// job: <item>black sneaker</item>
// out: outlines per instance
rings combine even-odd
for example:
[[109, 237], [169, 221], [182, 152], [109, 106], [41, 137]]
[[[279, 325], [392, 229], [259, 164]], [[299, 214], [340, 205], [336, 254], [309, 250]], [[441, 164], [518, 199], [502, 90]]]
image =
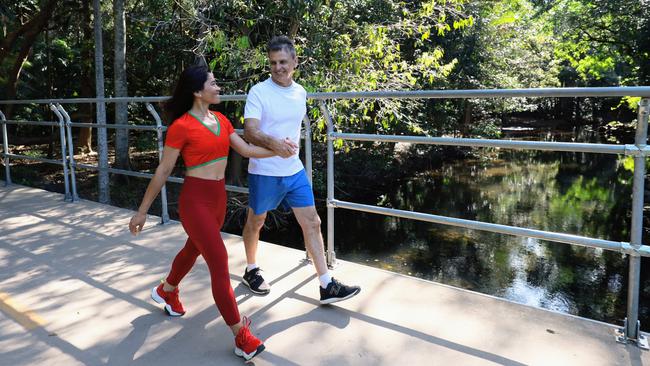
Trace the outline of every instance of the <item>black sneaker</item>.
[[265, 295], [270, 293], [270, 287], [265, 281], [261, 274], [261, 269], [258, 267], [250, 271], [246, 269], [243, 277], [243, 283], [250, 288], [251, 292], [256, 294]]
[[320, 292], [320, 304], [330, 304], [336, 302], [345, 300], [350, 298], [358, 294], [361, 290], [359, 286], [348, 286], [343, 284], [336, 279], [332, 278], [332, 280], [325, 289], [319, 286]]

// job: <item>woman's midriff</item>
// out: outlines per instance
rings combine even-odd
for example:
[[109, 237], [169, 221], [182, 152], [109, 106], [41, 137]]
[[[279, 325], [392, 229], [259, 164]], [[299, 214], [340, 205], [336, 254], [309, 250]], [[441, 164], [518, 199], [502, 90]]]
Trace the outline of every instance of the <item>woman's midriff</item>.
[[223, 179], [225, 175], [225, 171], [227, 164], [227, 159], [223, 159], [210, 164], [192, 169], [187, 169], [185, 175], [188, 176], [204, 179], [217, 180]]

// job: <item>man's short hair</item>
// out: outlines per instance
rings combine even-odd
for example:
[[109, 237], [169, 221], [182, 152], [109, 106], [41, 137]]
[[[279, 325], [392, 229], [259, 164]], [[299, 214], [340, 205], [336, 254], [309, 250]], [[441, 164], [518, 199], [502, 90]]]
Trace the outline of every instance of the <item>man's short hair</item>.
[[267, 53], [281, 51], [285, 51], [289, 53], [292, 57], [296, 57], [296, 53], [293, 41], [286, 36], [275, 36], [268, 42], [267, 47]]

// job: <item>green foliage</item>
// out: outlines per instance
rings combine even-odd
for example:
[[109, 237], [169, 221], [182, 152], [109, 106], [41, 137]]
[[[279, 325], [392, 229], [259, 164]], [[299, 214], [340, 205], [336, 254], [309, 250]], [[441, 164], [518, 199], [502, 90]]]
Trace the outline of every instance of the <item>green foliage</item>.
[[139, 151], [154, 151], [158, 149], [158, 141], [154, 133], [150, 132], [143, 132], [136, 134], [135, 139], [133, 146]]
[[624, 170], [631, 172], [635, 171], [634, 170], [634, 158], [631, 156], [626, 156], [623, 160], [623, 161], [622, 165]]
[[[182, 0], [171, 2], [163, 0], [126, 1], [127, 11], [127, 77], [130, 95], [169, 95], [179, 71], [204, 57], [226, 94], [244, 93], [254, 84], [268, 77], [265, 44], [273, 35], [286, 34], [295, 39], [299, 60], [296, 78], [309, 92], [499, 88], [529, 88], [586, 85], [636, 85], [649, 78], [648, 10], [636, 0], [562, 0], [551, 2], [524, 0], [501, 0], [490, 2], [470, 2], [463, 0], [405, 2], [394, 0], [243, 1], [208, 2], [203, 0]], [[499, 99], [425, 101], [421, 100], [337, 100], [328, 104], [340, 129], [372, 133], [401, 134], [455, 134], [459, 131], [478, 136], [495, 136], [505, 115], [522, 112], [551, 113], [548, 99], [503, 98]], [[17, 87], [19, 98], [90, 96], [94, 93], [92, 19], [88, 3], [80, 0], [62, 0], [62, 6], [56, 9], [47, 34], [40, 35], [23, 67]], [[5, 36], [38, 12], [43, 2], [23, 0], [1, 7]], [[111, 2], [103, 2], [104, 56], [107, 96], [112, 94], [113, 24]], [[241, 118], [243, 103], [226, 103], [222, 107], [234, 122]], [[324, 121], [317, 107], [308, 112], [315, 121], [317, 139], [323, 139]], [[15, 58], [13, 53], [0, 66], [0, 90], [5, 90], [8, 70]], [[632, 106], [632, 99], [622, 101]]]
[[623, 106], [627, 107], [628, 109], [632, 111], [636, 111], [638, 109], [638, 105], [641, 100], [641, 97], [633, 97], [627, 96], [622, 98], [619, 104], [616, 108]]
[[[221, 80], [225, 80], [229, 90], [245, 91], [255, 83], [268, 77], [265, 44], [273, 35], [286, 34], [294, 37], [300, 62], [297, 77], [308, 91], [328, 92], [341, 91], [396, 90], [422, 89], [422, 81], [444, 81], [456, 64], [455, 60], [443, 61], [444, 49], [438, 45], [432, 34], [445, 34], [453, 29], [463, 29], [473, 24], [473, 19], [461, 13], [462, 1], [456, 0], [437, 5], [434, 1], [407, 3], [392, 1], [349, 0], [332, 2], [328, 1], [292, 2], [283, 7], [271, 0], [263, 5], [236, 1], [202, 13], [209, 14], [211, 26], [201, 44], [205, 45], [205, 53], [211, 58], [210, 65]], [[363, 126], [378, 125], [381, 132], [392, 133], [403, 131], [423, 133], [427, 130], [425, 121], [420, 118], [420, 104], [416, 102], [402, 102], [390, 100], [356, 100], [352, 101], [338, 101], [331, 105], [339, 126]], [[242, 14], [235, 20], [229, 19], [225, 14]], [[319, 120], [316, 126], [323, 130], [323, 121]], [[311, 112], [313, 117], [321, 117], [317, 111]]]
[[501, 137], [501, 131], [500, 122], [495, 119], [484, 119], [478, 123], [473, 125], [469, 135], [481, 138], [497, 138]]
[[554, 3], [549, 12], [549, 27], [553, 27], [559, 41], [555, 57], [566, 62], [566, 66], [574, 69], [578, 77], [578, 81], [587, 85], [600, 85], [604, 82], [610, 85], [633, 85], [648, 81], [647, 77], [650, 59], [647, 50], [647, 41], [650, 10], [639, 1], [635, 0], [561, 0]]

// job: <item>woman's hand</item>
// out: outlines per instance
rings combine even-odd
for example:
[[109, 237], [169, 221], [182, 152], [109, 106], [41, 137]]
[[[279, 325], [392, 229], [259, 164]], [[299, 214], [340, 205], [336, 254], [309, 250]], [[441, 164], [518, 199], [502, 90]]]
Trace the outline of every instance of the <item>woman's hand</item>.
[[144, 225], [146, 221], [147, 215], [139, 212], [137, 212], [131, 219], [129, 225], [129, 229], [132, 235], [137, 235], [141, 231], [142, 231]]
[[180, 149], [164, 146], [163, 155], [161, 161], [156, 169], [154, 176], [151, 180], [148, 185], [141, 203], [136, 213], [131, 219], [129, 225], [129, 229], [132, 235], [136, 235], [142, 230], [146, 220], [146, 214], [155, 198], [161, 190], [174, 167], [177, 159], [180, 154]]

